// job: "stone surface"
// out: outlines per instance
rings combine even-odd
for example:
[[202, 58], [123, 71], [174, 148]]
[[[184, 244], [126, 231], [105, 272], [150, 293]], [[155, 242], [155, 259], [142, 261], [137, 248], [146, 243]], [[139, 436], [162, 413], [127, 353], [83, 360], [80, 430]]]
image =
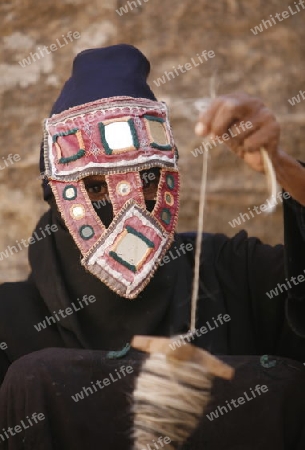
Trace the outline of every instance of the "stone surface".
[[[20, 155], [21, 161], [0, 171], [1, 228], [0, 233], [0, 253], [22, 239], [29, 238], [39, 217], [46, 207], [41, 198], [39, 174], [37, 166], [43, 118], [48, 116], [51, 106], [71, 70], [71, 62], [76, 53], [88, 47], [95, 47], [124, 42], [136, 45], [148, 56], [152, 64], [150, 83], [157, 96], [169, 103], [173, 128], [180, 154], [180, 165], [182, 173], [182, 188], [179, 230], [195, 230], [196, 226], [202, 155], [196, 158], [190, 153], [202, 143], [194, 134], [194, 100], [209, 96], [215, 87], [217, 94], [240, 90], [262, 97], [268, 106], [273, 109], [282, 125], [282, 144], [295, 157], [302, 158], [305, 129], [304, 120], [304, 102], [291, 107], [287, 100], [305, 89], [303, 76], [305, 35], [303, 10], [255, 35], [251, 31], [255, 26], [288, 8], [286, 0], [253, 0], [247, 3], [236, 0], [225, 0], [218, 2], [183, 0], [137, 0], [133, 3], [122, 0], [71, 0], [38, 2], [33, 0], [1, 0], [0, 7], [2, 26], [0, 32], [0, 104], [1, 110], [0, 133], [0, 164], [11, 153]], [[250, 233], [272, 244], [282, 241], [281, 207], [274, 215], [258, 215], [233, 229], [228, 222], [255, 205], [261, 205], [267, 198], [266, 181], [264, 176], [254, 173], [223, 147], [210, 151], [209, 166], [209, 177], [205, 223], [206, 231], [216, 231], [231, 235], [244, 226]], [[27, 252], [24, 250], [0, 261], [0, 282], [24, 278], [28, 273]], [[179, 65], [199, 61], [198, 56], [204, 50], [215, 52], [215, 57], [158, 86], [156, 80]], [[59, 41], [61, 47], [34, 62], [31, 56], [45, 45], [49, 46]], [[80, 38], [66, 43], [64, 39], [69, 31], [80, 33]], [[30, 64], [23, 66], [19, 63], [29, 57]]]

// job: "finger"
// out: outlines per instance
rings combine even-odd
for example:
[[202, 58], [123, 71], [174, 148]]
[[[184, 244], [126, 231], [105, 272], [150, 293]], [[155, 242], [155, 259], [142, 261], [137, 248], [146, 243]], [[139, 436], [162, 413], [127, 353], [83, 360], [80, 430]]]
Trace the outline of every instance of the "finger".
[[[267, 124], [269, 124], [275, 120], [272, 115], [268, 109], [264, 107], [261, 109], [254, 115], [249, 116], [244, 119], [233, 124], [224, 132], [223, 124], [221, 123], [222, 119], [221, 117], [216, 117], [215, 121], [219, 120], [218, 134], [224, 137], [229, 136], [229, 138], [226, 143], [227, 146], [233, 149], [236, 149], [236, 147], [242, 147], [244, 140], [256, 132]], [[215, 125], [215, 131], [217, 126]]]
[[[241, 131], [245, 131], [246, 135], [250, 134], [255, 129], [263, 125], [265, 121], [269, 121], [271, 116], [270, 111], [266, 107], [259, 105], [255, 105], [255, 108], [251, 107], [250, 111], [247, 111], [248, 108], [243, 107], [239, 109], [231, 109], [224, 105], [216, 112], [212, 126], [212, 132], [216, 135], [220, 136], [227, 132], [233, 125], [237, 125]], [[244, 125], [250, 122], [247, 127]], [[241, 116], [241, 112], [243, 113]]]
[[[214, 100], [208, 110], [200, 116], [199, 122], [201, 126], [196, 127], [196, 131], [205, 131], [204, 135], [211, 134], [216, 136], [220, 131], [221, 134], [225, 133], [232, 124], [251, 114], [253, 115], [258, 110], [264, 106], [260, 99], [253, 98], [243, 93], [236, 93], [223, 96], [221, 96]], [[218, 125], [221, 128], [218, 132]]]
[[245, 152], [242, 158], [245, 162], [246, 163], [250, 165], [253, 169], [259, 172], [263, 173], [265, 172], [264, 165], [261, 153], [262, 152], [258, 151], [256, 152]]
[[263, 147], [268, 151], [272, 152], [277, 148], [279, 140], [279, 130], [280, 128], [278, 122], [273, 121], [261, 128], [247, 138], [245, 140], [243, 145], [246, 152], [254, 152], [259, 150]]
[[218, 99], [213, 100], [210, 105], [205, 112], [201, 113], [196, 126], [195, 131], [197, 135], [201, 136], [205, 136], [210, 134], [211, 124], [215, 115], [216, 114], [218, 109], [222, 102], [221, 98], [216, 98]]

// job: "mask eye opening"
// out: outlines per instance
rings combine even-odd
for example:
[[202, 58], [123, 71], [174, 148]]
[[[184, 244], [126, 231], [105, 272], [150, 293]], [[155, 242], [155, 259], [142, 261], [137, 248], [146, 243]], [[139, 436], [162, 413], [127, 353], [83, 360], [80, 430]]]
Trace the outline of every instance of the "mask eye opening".
[[158, 188], [159, 188], [160, 179], [160, 175], [161, 169], [158, 167], [154, 167], [152, 168], [140, 171], [140, 175], [141, 177], [144, 195], [146, 200], [156, 200]]

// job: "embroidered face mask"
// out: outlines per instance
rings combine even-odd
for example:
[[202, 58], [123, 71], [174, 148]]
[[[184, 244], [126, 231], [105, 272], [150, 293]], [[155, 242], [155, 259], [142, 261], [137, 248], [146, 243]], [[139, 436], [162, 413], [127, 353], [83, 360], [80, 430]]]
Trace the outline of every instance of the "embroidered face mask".
[[[82, 265], [120, 296], [131, 299], [135, 299], [149, 282], [173, 240], [178, 215], [179, 201], [179, 175], [176, 163], [176, 151], [165, 103], [129, 97], [112, 97], [77, 106], [46, 119], [44, 123], [44, 152], [46, 175], [65, 224], [82, 254]], [[104, 175], [108, 187], [109, 197], [112, 207], [111, 224], [106, 228], [94, 208], [84, 185], [84, 178], [92, 175]], [[154, 206], [145, 201], [140, 172], [153, 167], [160, 167], [160, 177]]]

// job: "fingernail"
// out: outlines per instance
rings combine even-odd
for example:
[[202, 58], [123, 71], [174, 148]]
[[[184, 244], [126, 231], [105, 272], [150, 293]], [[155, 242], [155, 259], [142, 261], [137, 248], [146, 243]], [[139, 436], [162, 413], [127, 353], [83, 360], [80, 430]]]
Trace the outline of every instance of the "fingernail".
[[205, 134], [206, 132], [206, 127], [202, 122], [198, 122], [195, 128], [195, 133], [200, 136]]

